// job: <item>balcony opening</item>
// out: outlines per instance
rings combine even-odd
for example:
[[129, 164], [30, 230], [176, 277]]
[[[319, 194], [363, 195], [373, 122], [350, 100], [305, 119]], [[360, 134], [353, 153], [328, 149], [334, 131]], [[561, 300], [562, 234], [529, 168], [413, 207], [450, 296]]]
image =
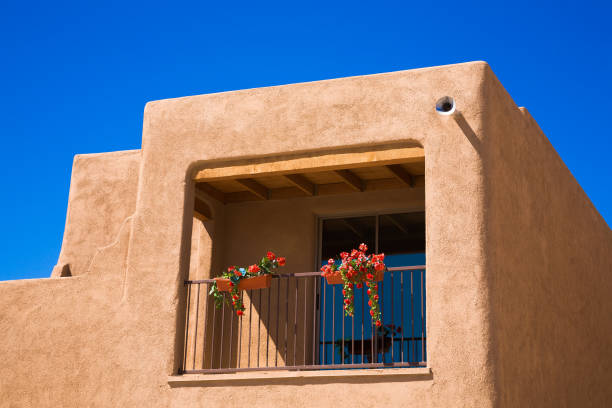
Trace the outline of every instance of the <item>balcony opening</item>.
[[[195, 201], [189, 277], [185, 282], [185, 321], [181, 373], [216, 373], [263, 370], [310, 370], [348, 368], [405, 367], [426, 365], [425, 300], [425, 172], [423, 148], [387, 146], [376, 149], [365, 149], [321, 155], [308, 155], [224, 163], [201, 170], [195, 175]], [[365, 305], [356, 291], [354, 317], [342, 317], [342, 285], [329, 285], [319, 272], [322, 261], [357, 246], [362, 242], [367, 243], [372, 252], [385, 252], [388, 269], [379, 285], [384, 326], [377, 330], [361, 308]], [[243, 291], [241, 295], [246, 309], [244, 315], [239, 318], [229, 306], [216, 309], [209, 293], [214, 278], [230, 265], [246, 266], [258, 261], [268, 250], [287, 258], [287, 265], [273, 276], [270, 288]]]

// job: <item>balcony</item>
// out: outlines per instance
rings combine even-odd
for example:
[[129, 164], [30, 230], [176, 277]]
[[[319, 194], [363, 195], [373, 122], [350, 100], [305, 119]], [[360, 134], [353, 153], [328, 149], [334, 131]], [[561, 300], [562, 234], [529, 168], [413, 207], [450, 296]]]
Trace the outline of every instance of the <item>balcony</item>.
[[376, 328], [372, 323], [368, 313], [366, 288], [355, 290], [355, 314], [352, 318], [343, 315], [341, 285], [329, 285], [319, 272], [292, 273], [273, 275], [271, 288], [241, 292], [246, 310], [244, 316], [238, 317], [228, 305], [217, 310], [208, 294], [214, 279], [185, 280], [186, 304], [183, 360], [180, 372], [184, 374], [215, 374], [253, 371], [358, 369], [426, 366], [427, 347], [425, 299], [425, 266], [388, 267], [379, 287], [383, 326]]

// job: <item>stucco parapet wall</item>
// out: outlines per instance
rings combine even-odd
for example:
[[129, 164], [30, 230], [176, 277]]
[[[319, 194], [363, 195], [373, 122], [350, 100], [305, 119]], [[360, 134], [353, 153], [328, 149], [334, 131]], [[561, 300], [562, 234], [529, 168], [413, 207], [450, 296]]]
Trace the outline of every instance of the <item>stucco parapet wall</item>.
[[[155, 152], [157, 147], [164, 147], [163, 154], [171, 154], [197, 166], [209, 160], [217, 161], [240, 158], [249, 158], [378, 144], [411, 141], [422, 143], [429, 137], [441, 137], [448, 132], [447, 124], [437, 116], [433, 107], [437, 98], [444, 95], [453, 95], [459, 106], [473, 118], [479, 118], [482, 87], [488, 66], [484, 61], [461, 64], [362, 76], [193, 96], [149, 102], [145, 108], [143, 132], [143, 149], [145, 161]], [[167, 163], [177, 163], [169, 156]]]
[[52, 272], [51, 277], [60, 277], [67, 266], [72, 277], [89, 272], [97, 254], [105, 248], [115, 242], [122, 227], [135, 210], [137, 195], [137, 185], [141, 153], [140, 149], [114, 152], [75, 155], [72, 170], [64, 236], [58, 261]]
[[272, 381], [292, 383], [298, 380], [305, 380], [301, 382], [317, 382], [322, 381], [343, 383], [361, 379], [370, 382], [416, 381], [420, 380], [425, 381], [433, 379], [432, 370], [426, 366], [416, 368], [406, 368], [351, 370], [292, 371], [266, 371], [246, 373], [222, 374], [195, 374], [172, 376], [168, 377], [168, 384], [172, 387], [199, 386], [214, 385], [220, 383], [224, 385], [230, 385], [234, 384], [238, 386], [258, 383], [268, 384]]

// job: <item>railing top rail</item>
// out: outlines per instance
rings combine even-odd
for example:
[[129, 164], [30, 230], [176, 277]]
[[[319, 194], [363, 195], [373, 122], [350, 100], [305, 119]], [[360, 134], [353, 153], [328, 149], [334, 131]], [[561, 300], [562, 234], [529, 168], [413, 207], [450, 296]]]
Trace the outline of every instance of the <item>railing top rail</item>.
[[[275, 278], [283, 278], [319, 276], [321, 275], [321, 272], [302, 272], [300, 273], [290, 273], [274, 274], [270, 277]], [[423, 265], [416, 266], [407, 266], [391, 267], [387, 268], [387, 271], [396, 271], [419, 270], [425, 270], [427, 266]], [[205, 279], [201, 280], [185, 280], [183, 284], [191, 284], [214, 283], [216, 279]]]

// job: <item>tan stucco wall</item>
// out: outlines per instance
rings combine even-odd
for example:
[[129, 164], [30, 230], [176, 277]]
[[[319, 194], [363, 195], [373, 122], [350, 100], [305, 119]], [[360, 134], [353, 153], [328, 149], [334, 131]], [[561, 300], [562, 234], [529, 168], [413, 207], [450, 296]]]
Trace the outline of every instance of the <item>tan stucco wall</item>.
[[[489, 176], [485, 187], [487, 194], [486, 228], [489, 278], [491, 293], [491, 323], [496, 374], [496, 392], [502, 406], [575, 407], [595, 407], [612, 406], [612, 259], [612, 231], [594, 207], [527, 110], [516, 106], [490, 71], [486, 97], [489, 102], [485, 132], [489, 139], [483, 152], [486, 171]], [[588, 139], [585, 134], [576, 139]]]
[[[421, 406], [513, 406], [515, 388], [501, 389], [514, 380], [522, 364], [511, 361], [514, 345], [503, 337], [519, 318], [508, 318], [510, 301], [500, 299], [510, 285], [498, 279], [495, 269], [514, 254], [509, 250], [498, 251], [504, 227], [519, 215], [499, 197], [501, 186], [493, 186], [518, 164], [507, 157], [508, 169], [490, 164], [497, 147], [489, 145], [519, 132], [523, 117], [497, 101], [501, 88], [484, 62], [465, 64], [319, 82], [189, 97], [150, 103], [146, 106], [135, 196], [131, 186], [135, 179], [118, 177], [116, 187], [126, 183], [120, 213], [112, 214], [111, 228], [93, 243], [81, 244], [83, 235], [64, 241], [61, 261], [88, 266], [85, 273], [69, 278], [0, 283], [0, 393], [0, 406], [261, 406], [400, 405], [417, 403]], [[427, 280], [428, 362], [433, 375], [410, 379], [387, 377], [348, 379], [337, 378], [256, 380], [190, 387], [169, 387], [168, 376], [176, 373], [182, 352], [183, 282], [189, 271], [192, 231], [204, 232], [192, 225], [193, 172], [223, 159], [246, 163], [252, 158], [410, 141], [419, 142], [425, 149], [427, 245]], [[557, 234], [578, 233], [583, 241], [574, 253], [588, 252], [594, 259], [609, 233], [567, 173], [554, 159], [546, 175], [568, 199], [590, 219], [583, 227], [556, 230]], [[79, 206], [71, 188], [69, 220], [66, 228], [101, 229], [87, 214], [94, 189]], [[464, 118], [461, 128], [450, 118], [441, 118], [432, 110], [437, 97], [453, 95]], [[562, 303], [571, 281], [568, 275], [548, 291], [549, 307]], [[549, 249], [556, 268], [570, 238], [557, 238], [562, 248]], [[538, 160], [551, 156], [551, 147], [541, 142], [532, 152]], [[527, 393], [542, 390], [552, 395], [553, 379], [537, 387], [524, 386]], [[583, 376], [583, 380], [604, 394], [599, 378]], [[221, 265], [225, 259], [212, 245], [213, 265]], [[234, 242], [215, 228], [213, 241]], [[601, 367], [610, 366], [610, 355], [600, 352]], [[561, 217], [569, 212], [559, 204], [558, 213]], [[531, 175], [530, 168], [520, 168], [519, 174]], [[589, 275], [598, 275], [594, 260]], [[545, 374], [531, 362], [532, 372]], [[134, 161], [122, 164], [135, 171]], [[525, 247], [532, 236], [523, 236]]]
[[97, 254], [105, 247], [114, 243], [118, 236], [120, 229], [125, 227], [127, 219], [134, 213], [137, 195], [138, 172], [140, 163], [140, 150], [107, 153], [76, 155], [74, 159], [65, 228], [62, 247], [57, 264], [51, 276], [58, 276], [65, 265], [69, 265], [72, 276], [80, 275], [88, 272]]

